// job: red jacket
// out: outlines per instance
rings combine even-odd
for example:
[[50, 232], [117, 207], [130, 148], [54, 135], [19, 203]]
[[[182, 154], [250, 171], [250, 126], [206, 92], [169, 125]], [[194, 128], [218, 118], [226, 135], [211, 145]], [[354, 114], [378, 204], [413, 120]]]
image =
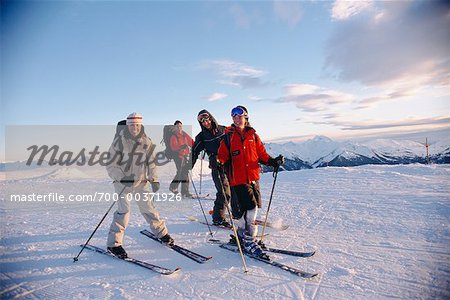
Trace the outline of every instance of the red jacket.
[[224, 164], [231, 159], [231, 167], [228, 175], [231, 186], [246, 184], [260, 179], [260, 170], [259, 161], [265, 164], [267, 163], [270, 157], [267, 153], [264, 146], [255, 131], [252, 127], [245, 127], [243, 131], [242, 131], [233, 125], [226, 128], [225, 132], [229, 134], [230, 147], [230, 151], [225, 141], [226, 137], [222, 140], [219, 148], [217, 157], [220, 162]]
[[175, 131], [173, 135], [171, 136], [170, 141], [170, 146], [173, 151], [177, 152], [180, 158], [182, 158], [189, 155], [190, 153], [190, 148], [192, 147], [193, 143], [193, 139], [185, 132], [180, 133], [179, 131]]

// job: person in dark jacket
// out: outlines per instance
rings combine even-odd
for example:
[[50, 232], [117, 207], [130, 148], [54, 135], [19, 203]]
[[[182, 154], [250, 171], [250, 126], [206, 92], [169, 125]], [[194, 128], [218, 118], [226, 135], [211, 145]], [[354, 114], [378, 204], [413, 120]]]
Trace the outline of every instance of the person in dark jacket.
[[[227, 200], [230, 201], [231, 197], [231, 193], [227, 177], [222, 177], [222, 181], [221, 181], [219, 172], [217, 166], [217, 154], [220, 143], [224, 135], [225, 126], [219, 125], [213, 115], [204, 109], [199, 112], [197, 119], [201, 128], [201, 132], [196, 136], [192, 152], [192, 167], [194, 166], [199, 155], [203, 150], [208, 154], [209, 160], [209, 167], [211, 170], [211, 174], [217, 191], [216, 194], [216, 199], [214, 203], [213, 214], [212, 216], [214, 225], [217, 225], [229, 227], [230, 225], [226, 220], [225, 214], [226, 210], [225, 204]], [[238, 208], [235, 205], [235, 201], [231, 201], [234, 215]], [[223, 184], [223, 191], [222, 188], [222, 182]]]

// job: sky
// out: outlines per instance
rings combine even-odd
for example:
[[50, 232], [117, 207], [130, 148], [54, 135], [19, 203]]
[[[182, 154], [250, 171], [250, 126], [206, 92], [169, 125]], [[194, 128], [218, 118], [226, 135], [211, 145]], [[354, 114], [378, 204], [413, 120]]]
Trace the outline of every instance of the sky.
[[237, 105], [247, 106], [251, 124], [264, 141], [301, 141], [319, 134], [335, 139], [378, 137], [438, 130], [450, 133], [450, 78], [449, 74], [450, 32], [450, 5], [448, 1], [338, 1], [134, 1], [1, 1], [1, 134], [4, 138], [5, 126], [16, 125], [105, 125], [114, 124], [136, 110], [143, 115], [145, 125], [172, 124], [177, 119], [192, 126], [194, 135], [200, 130], [195, 118], [200, 110], [207, 109], [224, 125], [231, 125], [230, 110]]

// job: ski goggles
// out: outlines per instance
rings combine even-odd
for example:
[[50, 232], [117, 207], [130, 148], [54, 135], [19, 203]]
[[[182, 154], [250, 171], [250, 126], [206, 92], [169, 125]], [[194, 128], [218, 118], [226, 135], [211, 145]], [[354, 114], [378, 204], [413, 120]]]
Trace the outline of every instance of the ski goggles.
[[210, 120], [210, 115], [208, 113], [204, 113], [198, 116], [198, 120], [201, 124], [202, 123], [205, 121]]
[[239, 116], [246, 116], [248, 115], [243, 108], [239, 107], [236, 107], [232, 109], [231, 114], [232, 117]]

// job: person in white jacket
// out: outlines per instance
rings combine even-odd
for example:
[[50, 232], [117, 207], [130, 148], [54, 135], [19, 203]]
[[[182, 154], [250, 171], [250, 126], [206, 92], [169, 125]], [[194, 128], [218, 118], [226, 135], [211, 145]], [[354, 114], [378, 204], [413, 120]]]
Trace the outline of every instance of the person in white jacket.
[[127, 254], [123, 247], [123, 242], [124, 232], [128, 224], [130, 213], [131, 200], [136, 200], [140, 211], [149, 225], [152, 232], [163, 242], [171, 245], [175, 242], [172, 237], [168, 234], [168, 230], [164, 222], [160, 217], [153, 203], [153, 199], [150, 189], [151, 185], [153, 194], [159, 190], [159, 184], [156, 173], [156, 166], [154, 162], [154, 146], [151, 140], [145, 133], [142, 125], [143, 121], [142, 115], [138, 113], [132, 113], [127, 118], [125, 127], [117, 133], [109, 150], [111, 161], [107, 166], [107, 171], [109, 175], [114, 181], [115, 190], [118, 195], [123, 190], [117, 202], [118, 207], [114, 214], [113, 220], [110, 226], [107, 243], [107, 247], [110, 252], [120, 258], [126, 258]]

